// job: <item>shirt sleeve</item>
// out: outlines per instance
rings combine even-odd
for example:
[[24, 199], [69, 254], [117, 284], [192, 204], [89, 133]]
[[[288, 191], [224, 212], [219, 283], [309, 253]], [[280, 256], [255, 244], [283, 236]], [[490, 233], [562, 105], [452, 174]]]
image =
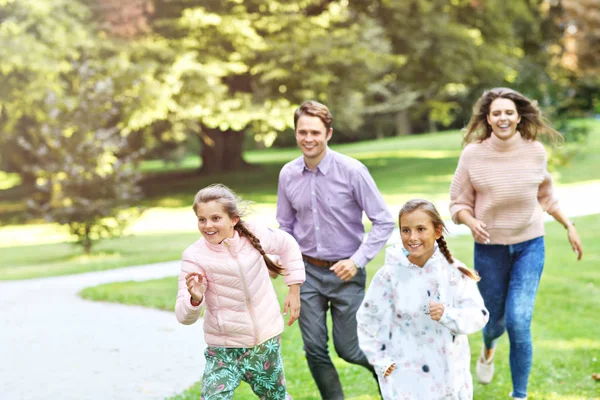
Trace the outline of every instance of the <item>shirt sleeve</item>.
[[467, 147], [460, 156], [457, 168], [454, 174], [450, 188], [450, 212], [453, 222], [457, 224], [459, 223], [457, 217], [459, 212], [463, 210], [468, 210], [474, 217], [475, 199], [475, 190], [471, 182], [469, 172], [468, 170], [469, 166], [468, 156], [469, 148]]
[[395, 313], [393, 298], [394, 294], [393, 287], [389, 273], [385, 273], [385, 265], [375, 275], [368, 289], [364, 299], [356, 315], [357, 321], [357, 332], [359, 345], [370, 363], [374, 368], [378, 376], [383, 376], [384, 374], [395, 361], [388, 354], [392, 324], [392, 318]]
[[204, 284], [206, 284], [206, 276], [203, 270], [195, 261], [195, 260], [188, 250], [183, 253], [181, 265], [181, 271], [178, 280], [178, 290], [175, 307], [175, 312], [177, 320], [184, 325], [190, 325], [196, 322], [200, 316], [206, 299], [206, 290], [202, 302], [197, 306], [193, 306], [191, 303], [191, 296], [188, 291], [185, 278], [189, 272], [200, 272], [205, 277]]
[[455, 292], [454, 307], [445, 307], [444, 313], [440, 321], [440, 323], [456, 335], [461, 334], [470, 334], [479, 331], [485, 326], [489, 319], [489, 313], [480, 294], [475, 281], [465, 275], [461, 275], [457, 283], [457, 289]]
[[276, 217], [280, 229], [292, 235], [294, 225], [296, 222], [296, 213], [289, 199], [286, 194], [284, 187], [287, 179], [285, 166], [281, 171], [279, 176], [278, 185]]
[[357, 172], [356, 179], [353, 180], [355, 184], [354, 191], [355, 199], [372, 223], [372, 227], [368, 234], [367, 240], [362, 243], [354, 254], [350, 257], [357, 266], [364, 267], [374, 258], [385, 245], [390, 237], [394, 228], [395, 224], [394, 218], [389, 211], [385, 202], [366, 166], [361, 165]]
[[551, 174], [547, 171], [547, 158], [544, 150], [544, 171], [543, 173], [544, 179], [540, 185], [538, 191], [538, 201], [542, 208], [547, 212], [551, 214], [559, 209], [558, 200], [554, 195], [553, 188], [553, 182]]

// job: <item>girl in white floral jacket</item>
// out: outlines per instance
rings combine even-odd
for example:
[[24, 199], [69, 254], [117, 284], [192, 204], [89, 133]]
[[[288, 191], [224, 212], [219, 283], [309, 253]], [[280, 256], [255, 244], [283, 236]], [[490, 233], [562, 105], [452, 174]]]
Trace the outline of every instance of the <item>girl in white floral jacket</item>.
[[377, 372], [384, 400], [435, 400], [439, 399], [470, 400], [473, 396], [472, 378], [470, 372], [470, 352], [467, 335], [482, 329], [488, 321], [488, 314], [477, 288], [478, 275], [453, 259], [444, 239], [445, 225], [434, 205], [426, 200], [410, 200], [399, 212], [400, 230], [403, 246], [394, 246], [387, 249], [385, 264], [375, 275], [357, 315], [359, 345]]

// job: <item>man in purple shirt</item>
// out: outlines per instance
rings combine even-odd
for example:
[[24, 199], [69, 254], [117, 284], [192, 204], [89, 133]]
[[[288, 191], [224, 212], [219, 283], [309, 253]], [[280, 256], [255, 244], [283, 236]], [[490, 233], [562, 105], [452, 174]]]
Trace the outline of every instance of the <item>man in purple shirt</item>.
[[[285, 165], [280, 172], [277, 205], [277, 218], [281, 229], [291, 234], [298, 242], [304, 258], [306, 271], [306, 281], [301, 287], [301, 311], [299, 319], [308, 364], [323, 399], [332, 400], [345, 399], [337, 372], [328, 353], [327, 309], [331, 308], [334, 347], [339, 356], [348, 362], [361, 365], [374, 372], [358, 345], [356, 313], [364, 297], [366, 278], [365, 265], [379, 253], [391, 235], [395, 222], [367, 168], [359, 161], [329, 149], [327, 143], [332, 135], [332, 115], [326, 106], [314, 101], [304, 101], [294, 114], [295, 136], [303, 155]], [[363, 242], [365, 232], [362, 220], [363, 210], [373, 224], [367, 240]]]

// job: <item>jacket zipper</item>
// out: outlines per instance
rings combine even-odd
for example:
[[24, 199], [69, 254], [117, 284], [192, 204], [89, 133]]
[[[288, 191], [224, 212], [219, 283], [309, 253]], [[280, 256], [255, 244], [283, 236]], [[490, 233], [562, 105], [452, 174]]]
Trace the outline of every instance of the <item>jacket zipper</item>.
[[223, 242], [232, 257], [233, 257], [237, 264], [241, 274], [245, 295], [246, 304], [252, 321], [255, 337], [255, 344], [256, 346], [259, 339], [254, 316], [249, 299], [248, 291], [247, 287], [244, 273], [242, 268], [236, 256], [234, 256], [230, 248], [230, 246], [227, 242]]

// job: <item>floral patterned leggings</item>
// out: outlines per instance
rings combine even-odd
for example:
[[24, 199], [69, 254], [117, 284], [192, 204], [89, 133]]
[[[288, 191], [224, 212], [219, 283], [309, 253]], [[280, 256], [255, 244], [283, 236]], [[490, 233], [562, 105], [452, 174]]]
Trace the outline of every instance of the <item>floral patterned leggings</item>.
[[291, 396], [286, 392], [286, 385], [280, 351], [280, 334], [256, 346], [249, 348], [226, 348], [209, 346], [205, 351], [206, 364], [202, 382], [201, 400], [228, 400], [233, 398], [234, 390], [238, 387], [242, 380], [248, 383], [256, 395], [262, 400], [291, 400]]

